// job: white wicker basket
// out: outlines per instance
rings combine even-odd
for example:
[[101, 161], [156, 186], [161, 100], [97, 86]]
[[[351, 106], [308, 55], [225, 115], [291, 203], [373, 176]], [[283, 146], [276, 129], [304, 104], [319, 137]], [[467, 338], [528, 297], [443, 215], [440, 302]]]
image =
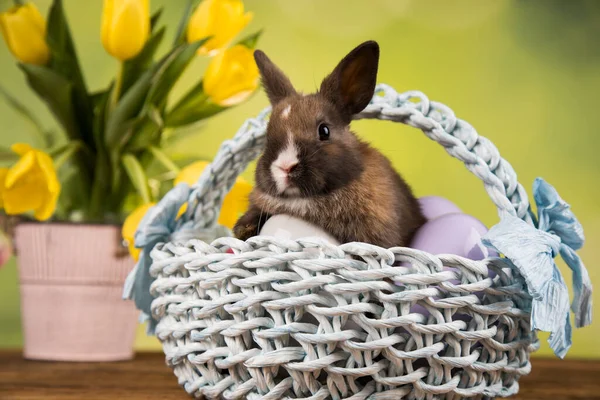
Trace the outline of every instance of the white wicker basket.
[[[555, 338], [567, 329], [557, 322], [551, 327], [540, 327], [530, 313], [555, 300], [539, 294], [537, 276], [546, 276], [535, 261], [531, 271], [518, 256], [474, 261], [452, 255], [438, 256], [407, 248], [384, 249], [365, 243], [348, 243], [333, 247], [320, 239], [286, 240], [259, 236], [243, 242], [214, 231], [222, 200], [238, 176], [261, 151], [269, 112], [268, 108], [255, 119], [248, 119], [234, 139], [223, 144], [216, 158], [194, 187], [177, 186], [146, 216], [136, 236], [136, 246], [144, 248], [143, 257], [130, 276], [125, 292], [145, 312], [151, 315], [151, 327], [163, 345], [166, 360], [187, 392], [197, 397], [235, 399], [444, 399], [505, 397], [517, 393], [519, 377], [530, 372], [530, 353], [539, 346], [532, 323], [539, 329], [551, 330]], [[419, 128], [482, 180], [503, 221], [519, 221], [524, 237], [540, 233], [525, 192], [510, 165], [500, 157], [496, 148], [444, 105], [429, 101], [421, 92], [397, 93], [391, 87], [380, 84], [371, 103], [357, 118], [375, 118], [404, 123]], [[590, 301], [579, 299], [578, 327], [591, 321]], [[581, 265], [584, 293], [592, 290], [585, 268]], [[187, 213], [179, 220], [174, 219], [180, 206], [187, 201]], [[501, 243], [490, 237], [488, 244], [505, 254]], [[427, 309], [427, 315], [410, 311], [416, 303]], [[554, 343], [553, 347], [562, 356], [567, 350]], [[555, 238], [561, 235], [549, 229], [545, 235]], [[411, 266], [397, 266], [399, 260]]]

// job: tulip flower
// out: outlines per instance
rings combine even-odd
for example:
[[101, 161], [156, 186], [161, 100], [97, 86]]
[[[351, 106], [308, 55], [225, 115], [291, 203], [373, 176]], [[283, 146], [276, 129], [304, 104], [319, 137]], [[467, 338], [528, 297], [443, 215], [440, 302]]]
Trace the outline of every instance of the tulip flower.
[[34, 4], [30, 3], [15, 6], [0, 14], [0, 29], [9, 49], [18, 60], [24, 63], [30, 64], [43, 65], [47, 63], [50, 57], [50, 51], [45, 39], [46, 35], [46, 22]]
[[138, 260], [140, 255], [141, 249], [136, 248], [134, 244], [134, 236], [137, 229], [141, 221], [149, 209], [157, 203], [147, 203], [142, 205], [137, 208], [126, 218], [122, 227], [122, 236], [128, 247], [131, 257], [136, 261]]
[[237, 45], [220, 53], [212, 59], [207, 68], [204, 75], [203, 84], [204, 93], [210, 98], [212, 102], [221, 106], [232, 106], [246, 100], [259, 85], [259, 72], [253, 56], [253, 50], [243, 45]]
[[10, 215], [15, 215], [33, 211], [36, 219], [43, 221], [51, 217], [55, 210], [61, 187], [59, 183], [53, 161], [49, 155], [26, 144], [17, 143], [10, 148], [21, 157], [13, 167], [0, 169], [0, 206], [4, 208], [5, 212]]
[[[249, 203], [248, 197], [251, 191], [252, 187], [247, 181], [238, 176], [234, 185], [230, 191], [225, 197], [221, 209], [219, 216], [218, 223], [232, 229], [240, 216], [247, 210]], [[199, 161], [191, 164], [182, 169], [174, 181], [174, 185], [184, 182], [191, 186], [197, 182], [204, 170], [210, 164], [205, 161]], [[180, 215], [183, 211], [183, 210], [180, 211]]]
[[189, 43], [211, 36], [211, 39], [199, 49], [199, 54], [214, 56], [219, 50], [228, 46], [233, 39], [251, 20], [254, 15], [250, 12], [244, 13], [244, 6], [242, 1], [238, 0], [204, 0], [197, 8], [192, 15], [188, 23], [187, 34], [187, 39]]
[[101, 27], [101, 37], [102, 43], [107, 52], [116, 58], [122, 61], [130, 59], [136, 56], [143, 48], [150, 34], [150, 23], [149, 0], [105, 0], [103, 8]]

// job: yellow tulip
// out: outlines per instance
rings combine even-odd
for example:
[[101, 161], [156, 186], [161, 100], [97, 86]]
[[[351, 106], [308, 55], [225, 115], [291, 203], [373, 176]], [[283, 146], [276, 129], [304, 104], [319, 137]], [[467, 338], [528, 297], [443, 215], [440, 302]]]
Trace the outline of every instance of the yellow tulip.
[[122, 61], [135, 57], [143, 48], [149, 36], [150, 28], [149, 0], [104, 0], [101, 27], [101, 37], [102, 43], [107, 52], [116, 58]]
[[138, 207], [126, 218], [122, 227], [122, 236], [124, 240], [127, 244], [130, 254], [135, 261], [139, 260], [139, 256], [141, 249], [136, 248], [134, 245], [134, 235], [141, 221], [147, 212], [156, 203], [148, 203]]
[[[230, 192], [225, 196], [219, 216], [218, 223], [232, 229], [240, 216], [247, 210], [249, 202], [248, 197], [253, 187], [247, 181], [240, 177], [238, 177]], [[187, 166], [180, 171], [174, 182], [175, 185], [184, 182], [191, 186], [196, 183], [202, 173], [209, 163], [204, 161], [198, 161]], [[180, 214], [186, 209], [183, 207]]]
[[61, 187], [59, 183], [53, 161], [49, 155], [26, 144], [19, 143], [13, 145], [11, 149], [20, 156], [19, 161], [10, 168], [5, 168], [0, 171], [0, 195], [2, 199], [0, 203], [8, 215], [14, 215], [33, 211], [35, 219], [46, 220], [51, 217], [55, 210]]
[[199, 50], [199, 54], [213, 56], [221, 49], [226, 48], [233, 39], [251, 20], [254, 15], [250, 12], [244, 13], [244, 6], [242, 1], [238, 0], [204, 0], [197, 8], [192, 15], [188, 23], [187, 34], [187, 40], [191, 43], [202, 39], [211, 36], [211, 39], [206, 42]]
[[223, 106], [231, 106], [242, 102], [246, 100], [258, 86], [259, 82], [259, 72], [253, 56], [253, 50], [243, 45], [237, 45], [220, 53], [211, 60], [205, 72], [203, 83], [203, 88], [206, 95], [216, 104]]
[[29, 3], [19, 6], [14, 6], [7, 11], [0, 13], [0, 30], [10, 50], [19, 61], [30, 64], [43, 65], [47, 63], [50, 57], [50, 51], [45, 39], [46, 35], [46, 22], [34, 4]]

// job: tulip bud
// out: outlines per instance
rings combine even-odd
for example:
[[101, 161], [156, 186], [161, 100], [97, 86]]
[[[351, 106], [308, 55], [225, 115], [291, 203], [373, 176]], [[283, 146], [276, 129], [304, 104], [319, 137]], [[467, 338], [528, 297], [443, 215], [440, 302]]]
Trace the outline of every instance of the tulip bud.
[[133, 211], [125, 220], [122, 227], [122, 235], [123, 239], [128, 247], [131, 257], [136, 261], [138, 261], [141, 250], [135, 247], [135, 241], [134, 236], [141, 221], [150, 208], [156, 204], [154, 203], [148, 203], [140, 206]]
[[203, 83], [203, 88], [206, 95], [210, 98], [213, 103], [226, 107], [240, 103], [247, 99], [258, 86], [259, 82], [259, 72], [253, 56], [253, 50], [243, 45], [236, 45], [220, 53], [211, 60], [205, 72]]
[[149, 0], [105, 0], [103, 8], [101, 28], [101, 37], [102, 43], [106, 51], [114, 57], [122, 61], [130, 59], [136, 56], [143, 48], [150, 34], [150, 25]]
[[7, 11], [0, 13], [0, 30], [12, 54], [20, 61], [28, 64], [45, 65], [48, 61], [50, 57], [50, 51], [45, 39], [46, 35], [46, 23], [39, 11], [32, 3], [25, 3], [27, 4], [14, 6]]
[[244, 6], [242, 1], [238, 0], [204, 0], [197, 8], [192, 15], [189, 21], [187, 31], [187, 39], [189, 43], [211, 36], [211, 39], [204, 44], [199, 50], [199, 53], [211, 56], [215, 55], [219, 50], [227, 47], [233, 39], [251, 20], [254, 15], [250, 12], [244, 13]]

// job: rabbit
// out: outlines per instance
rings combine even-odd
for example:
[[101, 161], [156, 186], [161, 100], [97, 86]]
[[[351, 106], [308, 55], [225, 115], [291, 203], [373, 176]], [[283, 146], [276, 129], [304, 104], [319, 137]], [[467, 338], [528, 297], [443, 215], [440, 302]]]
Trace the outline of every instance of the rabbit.
[[379, 45], [373, 40], [361, 44], [345, 56], [331, 73], [324, 79], [317, 93], [305, 95], [296, 91], [287, 77], [261, 50], [255, 50], [254, 57], [260, 73], [261, 81], [272, 107], [271, 115], [267, 127], [265, 148], [257, 163], [255, 174], [256, 184], [249, 196], [249, 209], [234, 225], [233, 233], [236, 238], [244, 240], [256, 235], [269, 217], [278, 214], [287, 214], [304, 220], [321, 228], [341, 243], [364, 242], [387, 248], [398, 246], [408, 246], [416, 230], [425, 223], [425, 218], [410, 188], [383, 154], [358, 138], [349, 128], [353, 115], [359, 113], [368, 105], [374, 94], [379, 60]]

